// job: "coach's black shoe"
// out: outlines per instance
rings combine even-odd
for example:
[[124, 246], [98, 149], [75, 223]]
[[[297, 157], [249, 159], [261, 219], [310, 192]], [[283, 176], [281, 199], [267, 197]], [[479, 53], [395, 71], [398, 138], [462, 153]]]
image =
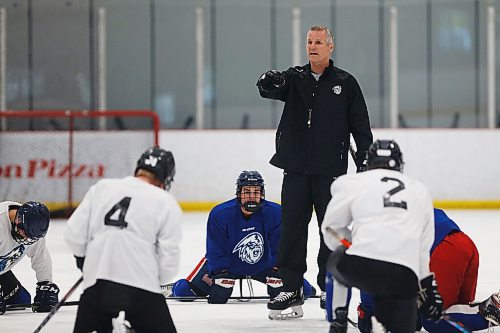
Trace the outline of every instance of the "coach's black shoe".
[[[274, 298], [270, 300], [267, 304], [268, 309], [270, 310], [269, 315], [269, 319], [274, 320], [274, 319], [283, 320], [288, 319], [299, 318], [303, 317], [303, 311], [301, 306], [304, 302], [303, 287], [298, 288], [300, 289], [290, 292], [281, 292]], [[288, 313], [281, 312], [291, 307], [292, 312]]]

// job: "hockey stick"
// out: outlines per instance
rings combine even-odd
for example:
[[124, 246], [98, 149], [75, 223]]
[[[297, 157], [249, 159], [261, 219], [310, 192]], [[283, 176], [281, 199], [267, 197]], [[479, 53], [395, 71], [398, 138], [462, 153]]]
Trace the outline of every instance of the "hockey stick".
[[71, 295], [73, 293], [83, 280], [83, 276], [76, 281], [76, 282], [68, 291], [60, 301], [54, 306], [46, 317], [42, 322], [35, 330], [33, 333], [38, 333], [47, 323], [52, 317]]
[[335, 237], [344, 247], [349, 248], [351, 245], [351, 243], [346, 239], [342, 237], [336, 232], [332, 229], [328, 227], [327, 226], [326, 230], [329, 234]]
[[[166, 297], [165, 300], [173, 300], [188, 301], [207, 300], [207, 297], [199, 296], [187, 296], [183, 297]], [[269, 296], [235, 296], [233, 297], [229, 297], [230, 300], [269, 300]], [[7, 305], [7, 311], [21, 310], [22, 309], [30, 308], [34, 305], [32, 303], [28, 303], [24, 304], [15, 304]], [[78, 306], [80, 301], [70, 301], [60, 305], [61, 306]], [[321, 297], [317, 295], [312, 296], [307, 297], [314, 300]]]

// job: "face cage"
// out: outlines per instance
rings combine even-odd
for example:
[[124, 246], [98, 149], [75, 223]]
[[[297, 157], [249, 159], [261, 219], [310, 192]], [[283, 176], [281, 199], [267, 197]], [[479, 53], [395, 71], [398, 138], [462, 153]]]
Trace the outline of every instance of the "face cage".
[[26, 237], [19, 233], [22, 231], [25, 235], [27, 230], [23, 230], [25, 229], [18, 227], [22, 224], [16, 224], [16, 220], [18, 220], [19, 216], [17, 213], [14, 222], [12, 222], [11, 235], [16, 242], [23, 245], [31, 245], [38, 241], [40, 239], [37, 237], [34, 238], [30, 237]]
[[31, 245], [38, 241], [39, 239], [40, 238], [35, 238], [25, 237], [20, 234], [19, 235], [19, 230], [24, 230], [17, 227], [17, 225], [13, 224], [11, 231], [11, 235], [16, 242], [23, 245]]

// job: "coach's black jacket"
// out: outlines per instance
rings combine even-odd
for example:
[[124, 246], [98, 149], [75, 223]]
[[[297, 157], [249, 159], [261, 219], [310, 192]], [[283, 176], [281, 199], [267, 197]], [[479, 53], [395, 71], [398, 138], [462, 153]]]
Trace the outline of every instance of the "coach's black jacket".
[[360, 88], [355, 78], [349, 73], [334, 66], [331, 59], [330, 64], [321, 76], [318, 81], [312, 76], [310, 64], [303, 66], [297, 66], [284, 71], [285, 85], [272, 91], [267, 91], [259, 86], [259, 92], [262, 97], [281, 100], [285, 102], [283, 111], [276, 135], [276, 152], [269, 163], [273, 165], [288, 171], [338, 177], [347, 172], [347, 163], [351, 132], [357, 146], [356, 165], [360, 166], [373, 139], [366, 104]]

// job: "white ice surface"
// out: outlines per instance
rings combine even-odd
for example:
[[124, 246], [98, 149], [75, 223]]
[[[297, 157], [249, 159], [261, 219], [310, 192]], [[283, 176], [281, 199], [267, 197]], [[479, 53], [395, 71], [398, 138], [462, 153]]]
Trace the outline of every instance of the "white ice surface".
[[[303, 319], [288, 321], [272, 321], [268, 319], [265, 301], [253, 301], [246, 303], [233, 301], [225, 305], [209, 305], [203, 301], [184, 303], [176, 301], [168, 302], [178, 333], [194, 333], [257, 332], [261, 333], [270, 332], [328, 333], [328, 325], [320, 308], [318, 299], [309, 299], [303, 307], [305, 314]], [[447, 212], [475, 242], [480, 252], [479, 276], [476, 299], [482, 300], [490, 296], [492, 292], [500, 289], [500, 267], [497, 250], [500, 243], [500, 210], [487, 211], [469, 210], [451, 210]], [[54, 220], [50, 227], [47, 239], [53, 262], [54, 280], [61, 289], [61, 298], [80, 277], [71, 254], [63, 240], [62, 234], [65, 226], [65, 220]], [[183, 216], [183, 233], [181, 262], [178, 278], [186, 277], [204, 254], [205, 242], [205, 226], [207, 213], [188, 213]], [[46, 314], [32, 313], [29, 309], [20, 311], [10, 311], [0, 317], [0, 333], [22, 332], [32, 332], [45, 318]], [[76, 314], [76, 306], [62, 306], [41, 332], [71, 332]], [[316, 257], [319, 239], [316, 221], [312, 220], [310, 226], [308, 248], [308, 271], [305, 277], [316, 286]], [[34, 273], [31, 269], [29, 259], [25, 257], [13, 270], [20, 281], [33, 295], [36, 281]], [[356, 307], [359, 299], [357, 291], [353, 291], [353, 297], [350, 308], [350, 318], [356, 320]], [[257, 282], [253, 282], [256, 295], [265, 295], [265, 288]], [[70, 301], [78, 300], [81, 289], [77, 289]], [[240, 294], [238, 286], [232, 296]], [[356, 328], [350, 327], [348, 332], [357, 332]], [[496, 328], [491, 332], [500, 332], [500, 328]], [[245, 285], [244, 292], [248, 292]]]

